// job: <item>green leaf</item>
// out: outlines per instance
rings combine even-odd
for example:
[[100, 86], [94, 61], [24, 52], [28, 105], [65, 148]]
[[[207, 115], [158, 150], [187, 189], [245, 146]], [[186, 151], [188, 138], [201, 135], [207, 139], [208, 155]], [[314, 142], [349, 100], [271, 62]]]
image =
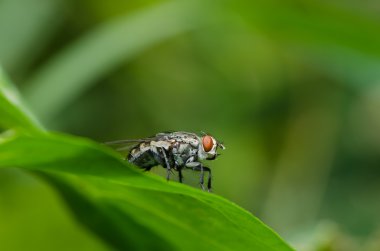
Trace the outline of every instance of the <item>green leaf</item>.
[[47, 179], [60, 192], [76, 215], [77, 219], [105, 240], [109, 245], [119, 250], [263, 250], [292, 250], [279, 236], [248, 212], [234, 204], [216, 195], [207, 192], [174, 182], [166, 182], [164, 179], [148, 173], [143, 173], [123, 160], [111, 150], [87, 140], [61, 135], [49, 135], [42, 137], [19, 136], [6, 139], [0, 144], [0, 167], [17, 167], [32, 170]]
[[[144, 173], [128, 163], [112, 150], [89, 140], [63, 135], [44, 133], [35, 133], [19, 134], [3, 134], [0, 138], [0, 168], [14, 167], [28, 170], [44, 178], [59, 192], [73, 212], [77, 220], [97, 235], [110, 247], [117, 250], [271, 250], [285, 251], [292, 250], [277, 234], [248, 212], [234, 204], [216, 195], [175, 182], [167, 182], [162, 178], [148, 173]], [[14, 90], [1, 74], [2, 80], [0, 87], [0, 111], [2, 124], [10, 129], [15, 128], [28, 132], [39, 132], [43, 130], [21, 104]]]
[[15, 129], [21, 131], [25, 133], [39, 133], [43, 131], [42, 127], [37, 120], [27, 109], [23, 104], [16, 89], [10, 82], [5, 75], [5, 74], [0, 67], [0, 127], [7, 129], [10, 128]]
[[85, 227], [80, 225], [72, 215], [71, 211], [52, 186], [40, 178], [27, 171], [14, 168], [0, 169], [0, 244], [1, 250], [8, 250], [15, 251], [20, 250], [53, 251], [81, 250], [79, 251], [102, 251], [109, 250], [109, 246], [104, 243]]

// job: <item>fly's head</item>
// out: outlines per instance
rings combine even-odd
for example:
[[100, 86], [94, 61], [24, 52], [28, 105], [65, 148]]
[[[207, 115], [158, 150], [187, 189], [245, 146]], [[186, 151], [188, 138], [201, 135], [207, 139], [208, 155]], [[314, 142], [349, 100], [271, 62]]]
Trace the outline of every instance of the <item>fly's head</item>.
[[202, 144], [199, 144], [198, 155], [199, 159], [214, 160], [219, 154], [217, 153], [217, 149], [220, 148], [224, 150], [226, 148], [225, 147], [222, 143], [218, 142], [215, 138], [209, 135], [202, 135], [204, 136], [200, 137], [200, 143]]

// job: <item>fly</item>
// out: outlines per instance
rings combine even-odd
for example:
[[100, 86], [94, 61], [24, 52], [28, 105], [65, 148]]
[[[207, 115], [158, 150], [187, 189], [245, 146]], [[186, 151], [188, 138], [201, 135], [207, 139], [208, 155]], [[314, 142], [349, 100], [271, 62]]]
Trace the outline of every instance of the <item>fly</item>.
[[148, 171], [153, 167], [159, 165], [167, 169], [167, 180], [170, 180], [170, 175], [173, 170], [178, 172], [179, 181], [181, 184], [183, 180], [182, 171], [184, 168], [200, 172], [200, 186], [204, 191], [204, 173], [208, 172], [207, 190], [211, 191], [211, 169], [203, 165], [202, 160], [214, 160], [218, 155], [217, 150], [218, 148], [225, 149], [224, 145], [213, 137], [207, 134], [200, 136], [194, 133], [186, 132], [168, 132], [166, 133], [159, 133], [152, 137], [134, 140], [124, 140], [109, 142], [106, 144], [119, 146], [118, 151], [123, 151], [128, 150], [128, 153], [125, 159], [131, 163], [147, 171]]

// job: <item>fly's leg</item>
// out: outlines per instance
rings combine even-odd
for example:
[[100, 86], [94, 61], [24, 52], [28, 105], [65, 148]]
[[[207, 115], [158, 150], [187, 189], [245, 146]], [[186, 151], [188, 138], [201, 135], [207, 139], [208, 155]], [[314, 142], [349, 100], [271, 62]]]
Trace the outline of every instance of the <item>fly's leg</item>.
[[204, 168], [202, 164], [198, 167], [200, 167], [200, 173], [201, 171], [200, 178], [200, 184], [202, 188], [202, 190], [205, 190], [204, 185]]
[[178, 170], [179, 180], [179, 182], [182, 183], [183, 181], [182, 170], [180, 167]]
[[211, 169], [208, 167], [203, 166], [203, 171], [209, 172], [208, 173], [208, 179], [207, 186], [208, 192], [211, 192], [212, 187], [211, 186], [211, 182], [212, 178]]
[[212, 176], [211, 169], [207, 167], [204, 167], [204, 170], [208, 172], [208, 185], [207, 183], [208, 192], [211, 192], [212, 190], [211, 181], [212, 183]]
[[207, 186], [209, 193], [211, 190], [211, 177], [212, 179], [211, 173], [211, 169], [202, 165], [202, 163], [198, 162], [189, 162], [191, 163], [186, 163], [186, 167], [195, 171], [199, 171], [201, 172], [200, 179], [200, 184], [203, 190], [205, 190], [204, 185], [204, 173], [205, 171], [209, 173], [208, 176], [208, 182]]
[[164, 148], [161, 148], [161, 150], [165, 160], [167, 171], [167, 175], [166, 179], [169, 180], [170, 178], [171, 167], [170, 167], [168, 159], [166, 155], [165, 150]]
[[180, 155], [181, 154], [175, 153], [174, 152], [173, 157], [175, 169], [176, 170], [178, 171], [178, 178], [180, 183], [184, 182], [183, 181], [183, 177], [182, 172], [183, 164], [184, 164], [182, 159]]
[[204, 189], [205, 191], [204, 184], [204, 168], [202, 164], [203, 163], [197, 162], [189, 162], [185, 164], [186, 167], [193, 170], [197, 171], [201, 171], [200, 180], [200, 185], [203, 191]]

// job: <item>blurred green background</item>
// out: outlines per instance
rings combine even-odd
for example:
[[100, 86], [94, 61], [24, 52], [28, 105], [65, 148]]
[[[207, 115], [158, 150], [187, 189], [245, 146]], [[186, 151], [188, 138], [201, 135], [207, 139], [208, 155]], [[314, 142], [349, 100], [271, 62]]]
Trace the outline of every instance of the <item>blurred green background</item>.
[[[356, 1], [293, 0], [173, 1], [7, 0], [0, 0], [0, 62], [33, 111], [49, 129], [91, 138], [100, 142], [113, 140], [145, 137], [166, 130], [206, 131], [225, 143], [227, 148], [217, 160], [209, 163], [213, 170], [214, 192], [235, 202], [255, 214], [299, 250], [380, 250], [380, 12], [380, 4], [376, 0]], [[103, 250], [102, 244], [79, 226], [65, 220], [67, 210], [46, 184], [13, 170], [1, 170], [0, 175], [0, 238], [8, 248], [21, 249], [23, 244], [16, 241], [24, 232], [32, 241], [27, 245], [44, 241], [42, 233], [59, 230], [59, 240], [80, 250]], [[185, 183], [196, 186], [198, 174], [185, 172]]]

